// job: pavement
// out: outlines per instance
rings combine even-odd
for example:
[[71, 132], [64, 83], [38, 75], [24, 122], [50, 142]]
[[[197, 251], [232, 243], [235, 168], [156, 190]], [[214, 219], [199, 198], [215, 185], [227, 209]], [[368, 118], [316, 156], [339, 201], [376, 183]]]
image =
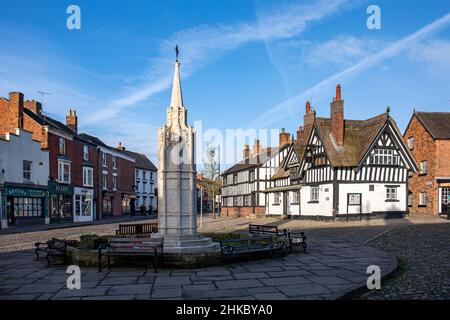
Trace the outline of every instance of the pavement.
[[47, 267], [45, 261], [33, 261], [33, 251], [2, 253], [0, 261], [0, 300], [90, 300], [173, 299], [234, 299], [257, 300], [338, 299], [365, 285], [368, 276], [366, 272], [368, 265], [379, 265], [383, 277], [397, 268], [397, 262], [394, 256], [381, 250], [343, 240], [329, 241], [310, 241], [308, 249], [309, 254], [293, 253], [284, 258], [267, 259], [207, 268], [191, 269], [163, 269], [154, 274], [153, 268], [112, 268], [98, 274], [97, 268], [82, 268], [81, 290], [67, 290], [66, 282], [68, 277], [65, 266]]
[[[292, 254], [287, 257], [191, 270], [176, 270], [164, 269], [156, 274], [144, 268], [134, 269], [114, 268], [98, 274], [96, 269], [82, 268], [82, 290], [67, 290], [65, 282], [67, 278], [65, 267], [46, 267], [46, 263], [33, 261], [32, 247], [35, 241], [45, 241], [52, 237], [64, 239], [77, 239], [81, 234], [94, 233], [101, 235], [113, 234], [120, 221], [109, 221], [92, 225], [58, 229], [23, 230], [17, 233], [0, 233], [0, 299], [238, 299], [337, 299], [342, 297], [356, 299], [450, 299], [450, 221], [430, 216], [412, 216], [404, 219], [334, 222], [287, 220], [272, 218], [205, 218], [201, 233], [246, 232], [249, 223], [276, 225], [280, 228], [305, 231], [308, 238], [308, 254]], [[390, 277], [383, 280], [381, 290], [354, 290], [365, 286], [367, 277], [366, 270], [370, 264], [380, 265], [383, 276], [390, 273]], [[397, 260], [399, 268], [394, 272]], [[154, 220], [140, 220], [145, 222]]]

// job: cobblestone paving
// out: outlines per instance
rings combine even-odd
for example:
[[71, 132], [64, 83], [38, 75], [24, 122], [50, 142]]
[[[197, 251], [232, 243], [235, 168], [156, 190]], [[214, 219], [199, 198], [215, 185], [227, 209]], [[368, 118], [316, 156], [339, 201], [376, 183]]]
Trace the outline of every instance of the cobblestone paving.
[[376, 264], [380, 266], [384, 275], [396, 269], [396, 259], [392, 255], [380, 250], [342, 240], [334, 241], [311, 241], [308, 254], [291, 254], [285, 258], [278, 258], [207, 268], [184, 270], [161, 270], [156, 274], [150, 269], [111, 268], [99, 274], [95, 268], [82, 268], [82, 290], [67, 290], [66, 285], [67, 276], [64, 267], [47, 267], [44, 261], [33, 261], [33, 253], [29, 251], [2, 253], [0, 261], [0, 299], [76, 299], [108, 299], [245, 299], [267, 300], [282, 299], [336, 299], [364, 285], [367, 279], [366, 270], [368, 265]]
[[363, 294], [355, 295], [354, 299], [439, 299], [450, 300], [450, 223], [443, 223], [439, 224], [434, 224], [406, 226], [399, 226], [395, 228], [367, 244], [371, 246], [390, 252], [396, 256], [400, 261], [400, 268], [394, 275], [382, 283], [382, 287], [380, 290], [372, 291]]

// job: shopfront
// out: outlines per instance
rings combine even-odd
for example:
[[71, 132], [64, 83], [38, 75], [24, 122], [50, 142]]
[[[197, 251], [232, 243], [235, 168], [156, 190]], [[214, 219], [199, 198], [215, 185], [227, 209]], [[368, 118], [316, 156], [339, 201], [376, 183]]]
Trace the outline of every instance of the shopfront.
[[51, 223], [72, 222], [74, 221], [73, 210], [74, 212], [73, 200], [74, 192], [74, 188], [72, 185], [62, 184], [53, 181], [49, 182], [50, 202], [50, 213]]
[[32, 224], [45, 224], [49, 223], [48, 212], [48, 204], [49, 194], [47, 188], [42, 188], [19, 186], [10, 186], [6, 185], [2, 193], [2, 220], [6, 222], [5, 227], [8, 226]]
[[94, 219], [94, 208], [93, 203], [94, 197], [94, 193], [93, 189], [86, 188], [82, 188], [74, 187], [74, 222], [78, 222], [93, 221]]

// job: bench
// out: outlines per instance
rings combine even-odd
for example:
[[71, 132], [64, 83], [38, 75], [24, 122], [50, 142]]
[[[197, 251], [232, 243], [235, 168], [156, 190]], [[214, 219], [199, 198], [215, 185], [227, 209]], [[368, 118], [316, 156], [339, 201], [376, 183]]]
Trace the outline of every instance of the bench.
[[297, 246], [301, 248], [304, 254], [305, 252], [306, 254], [306, 248], [307, 246], [305, 233], [303, 232], [297, 232], [289, 231], [288, 235], [289, 241], [289, 246], [291, 251], [293, 247], [293, 246]]
[[221, 258], [223, 263], [225, 257], [229, 256], [233, 257], [252, 253], [263, 252], [270, 252], [273, 259], [275, 251], [279, 251], [283, 254], [281, 255], [286, 257], [285, 242], [283, 241], [274, 240], [273, 237], [263, 236], [258, 237], [249, 237], [232, 239], [220, 240], [221, 250]]
[[294, 245], [301, 247], [304, 253], [306, 253], [306, 237], [304, 232], [293, 232], [287, 229], [279, 230], [278, 227], [274, 226], [259, 225], [253, 224], [249, 224], [249, 234], [263, 234], [282, 237], [285, 237], [289, 246], [289, 251], [291, 251]]
[[116, 235], [131, 235], [146, 234], [157, 233], [158, 231], [158, 224], [159, 223], [155, 222], [154, 223], [136, 224], [119, 224], [119, 229], [116, 230]]
[[[61, 240], [53, 238], [45, 243], [40, 242], [36, 242], [35, 245], [36, 249], [35, 250], [36, 260], [42, 259], [46, 258], [49, 267], [51, 264], [51, 259], [56, 260], [57, 257], [62, 257], [65, 264], [66, 260], [67, 254], [67, 243], [65, 240]], [[43, 257], [40, 256], [41, 253], [45, 253], [45, 256]]]
[[153, 256], [153, 265], [155, 273], [157, 272], [157, 260], [159, 255], [161, 258], [161, 265], [163, 262], [163, 245], [164, 239], [162, 238], [155, 239], [148, 236], [138, 237], [135, 236], [131, 237], [112, 237], [108, 239], [108, 244], [100, 246], [98, 250], [98, 271], [102, 272], [102, 257], [106, 255], [108, 262], [108, 268], [111, 265], [110, 260], [110, 256]]

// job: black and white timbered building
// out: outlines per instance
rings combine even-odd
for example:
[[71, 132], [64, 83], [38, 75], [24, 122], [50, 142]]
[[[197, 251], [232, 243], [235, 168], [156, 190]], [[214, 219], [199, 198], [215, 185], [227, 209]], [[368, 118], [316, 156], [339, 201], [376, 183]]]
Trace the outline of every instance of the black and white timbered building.
[[271, 178], [279, 168], [284, 158], [287, 154], [291, 140], [290, 136], [283, 130], [280, 136], [280, 146], [274, 147], [262, 148], [258, 140], [256, 142], [251, 153], [248, 145], [244, 145], [244, 159], [226, 170], [222, 175], [223, 186], [222, 187], [222, 203], [221, 214], [225, 216], [264, 216], [266, 213], [266, 197], [264, 190], [269, 186]]
[[312, 129], [308, 137], [302, 141], [295, 141], [290, 145], [288, 153], [277, 172], [271, 179], [272, 183], [271, 187], [265, 190], [267, 196], [266, 215], [335, 218], [368, 215], [405, 214], [408, 210], [408, 177], [411, 172], [417, 172], [418, 166], [408, 149], [396, 124], [390, 115], [389, 111], [367, 120], [344, 120], [344, 102], [341, 98], [341, 89], [338, 84], [335, 97], [331, 105], [331, 118], [314, 117]]

